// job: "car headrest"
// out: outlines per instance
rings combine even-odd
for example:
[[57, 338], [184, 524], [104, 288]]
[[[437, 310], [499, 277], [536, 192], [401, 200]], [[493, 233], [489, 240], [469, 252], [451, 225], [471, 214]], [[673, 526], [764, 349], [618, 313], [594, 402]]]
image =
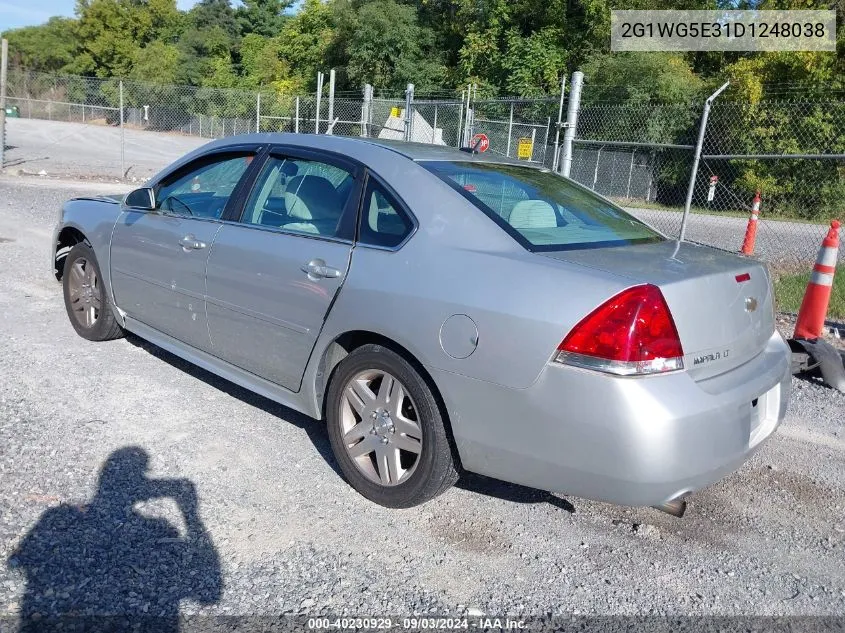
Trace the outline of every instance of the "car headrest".
[[312, 175], [298, 176], [289, 181], [284, 195], [286, 207], [289, 217], [304, 220], [312, 220], [335, 219], [339, 218], [342, 211], [340, 197], [331, 182], [323, 177]]
[[557, 226], [557, 218], [553, 207], [547, 202], [540, 200], [523, 200], [516, 203], [511, 211], [507, 222], [515, 229], [527, 229], [550, 228]]

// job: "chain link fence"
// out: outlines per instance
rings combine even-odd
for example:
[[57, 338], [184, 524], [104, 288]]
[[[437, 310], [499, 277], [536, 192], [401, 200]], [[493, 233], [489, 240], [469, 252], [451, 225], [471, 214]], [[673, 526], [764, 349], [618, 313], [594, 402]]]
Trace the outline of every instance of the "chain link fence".
[[477, 99], [471, 86], [459, 94], [415, 95], [413, 85], [401, 93], [378, 93], [372, 88], [335, 94], [328, 86], [313, 94], [293, 96], [266, 89], [250, 91], [164, 85], [126, 80], [49, 75], [12, 67], [8, 74], [8, 105], [13, 108], [5, 166], [35, 171], [142, 179], [209, 139], [258, 131], [329, 134], [408, 141], [456, 147], [469, 146], [475, 135], [485, 134], [491, 154], [559, 168], [566, 152], [569, 177], [614, 200], [670, 237], [679, 236], [689, 194], [685, 239], [735, 252], [740, 251], [755, 191], [760, 191], [762, 203], [755, 254], [765, 259], [778, 276], [808, 273], [830, 219], [842, 216], [845, 205], [845, 98], [812, 99], [804, 97], [749, 102], [727, 92], [713, 102], [702, 138], [699, 168], [691, 179], [704, 107], [704, 96], [695, 94], [685, 103], [625, 103], [603, 100], [607, 87], [585, 85], [570, 102], [562, 94], [540, 98]]
[[[753, 254], [768, 262], [778, 282], [800, 287], [805, 283], [831, 219], [845, 216], [845, 99], [816, 100], [803, 97], [746, 102], [729, 93], [713, 102], [703, 133], [699, 168], [692, 179], [696, 146], [705, 103], [625, 105], [589, 102], [589, 86], [584, 87], [584, 105], [579, 109], [576, 138], [573, 143], [570, 177], [619, 203], [669, 236], [680, 236], [686, 198], [690, 194], [684, 239], [738, 253], [742, 247], [755, 194], [760, 192], [761, 206]], [[845, 321], [842, 278], [833, 290], [834, 317]], [[800, 296], [784, 309], [796, 310]]]

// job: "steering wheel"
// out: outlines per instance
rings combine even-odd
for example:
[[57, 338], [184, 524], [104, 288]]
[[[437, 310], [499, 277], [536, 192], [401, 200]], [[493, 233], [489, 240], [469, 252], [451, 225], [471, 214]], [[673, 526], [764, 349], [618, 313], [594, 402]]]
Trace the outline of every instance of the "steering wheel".
[[193, 216], [194, 214], [190, 207], [185, 203], [175, 196], [171, 195], [166, 198], [164, 202], [167, 202], [169, 210], [174, 211], [172, 207], [172, 202], [176, 202], [183, 208], [187, 211], [187, 214]]

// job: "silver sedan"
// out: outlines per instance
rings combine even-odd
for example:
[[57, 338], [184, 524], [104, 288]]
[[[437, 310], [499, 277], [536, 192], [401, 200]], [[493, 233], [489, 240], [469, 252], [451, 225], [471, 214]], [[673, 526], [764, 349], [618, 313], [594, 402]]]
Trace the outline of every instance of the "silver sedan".
[[435, 146], [321, 136], [245, 135], [216, 141], [185, 156], [124, 198], [76, 199], [65, 203], [54, 236], [51, 264], [63, 287], [69, 320], [80, 336], [97, 341], [119, 337], [125, 329], [222, 377], [312, 417], [325, 420], [337, 462], [351, 485], [367, 498], [389, 507], [407, 507], [426, 501], [453, 485], [462, 469], [541, 489], [632, 505], [654, 505], [680, 515], [685, 496], [735, 470], [770, 436], [784, 416], [790, 391], [789, 351], [775, 330], [769, 273], [758, 261], [668, 239], [581, 185], [534, 165]]

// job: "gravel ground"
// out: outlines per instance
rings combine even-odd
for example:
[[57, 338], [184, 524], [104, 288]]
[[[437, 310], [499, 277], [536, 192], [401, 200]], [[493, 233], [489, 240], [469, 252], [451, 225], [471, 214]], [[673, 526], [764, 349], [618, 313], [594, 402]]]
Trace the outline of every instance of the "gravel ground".
[[[7, 144], [12, 147], [6, 151], [5, 163], [9, 169], [15, 169], [30, 173], [45, 171], [48, 175], [112, 178], [121, 178], [121, 134], [119, 128], [105, 125], [17, 118], [7, 118]], [[152, 132], [128, 128], [124, 132], [124, 168], [128, 179], [144, 180], [189, 151], [212, 140], [175, 134]]]
[[[648, 508], [632, 509], [545, 493], [471, 476], [435, 501], [403, 512], [378, 507], [362, 499], [338, 475], [322, 425], [216, 378], [134, 338], [94, 345], [75, 335], [64, 312], [60, 289], [46, 271], [49, 240], [56, 209], [68, 196], [101, 192], [106, 185], [62, 183], [5, 178], [0, 180], [0, 311], [4, 321], [0, 350], [0, 613], [12, 617], [24, 609], [50, 614], [73, 604], [80, 613], [211, 614], [347, 613], [355, 615], [590, 614], [845, 615], [845, 396], [810, 381], [797, 380], [788, 418], [776, 434], [738, 473], [691, 497], [686, 518], [677, 519]], [[24, 571], [32, 579], [27, 595]]]

